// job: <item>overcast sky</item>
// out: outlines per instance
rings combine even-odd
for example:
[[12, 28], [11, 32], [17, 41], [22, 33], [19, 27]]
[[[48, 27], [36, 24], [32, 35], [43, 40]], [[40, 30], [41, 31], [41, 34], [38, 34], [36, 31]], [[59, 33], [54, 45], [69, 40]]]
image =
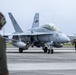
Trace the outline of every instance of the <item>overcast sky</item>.
[[24, 31], [25, 31], [30, 28], [31, 28], [33, 20], [34, 15], [35, 13], [39, 13], [40, 15], [40, 26], [41, 26], [47, 23], [54, 23], [60, 30], [66, 34], [76, 34], [76, 0], [0, 0], [0, 11], [3, 12], [6, 18], [7, 22], [6, 26], [4, 27], [5, 29], [3, 30], [7, 33], [14, 32], [14, 30], [11, 22], [8, 15], [8, 12], [11, 12], [22, 29]]

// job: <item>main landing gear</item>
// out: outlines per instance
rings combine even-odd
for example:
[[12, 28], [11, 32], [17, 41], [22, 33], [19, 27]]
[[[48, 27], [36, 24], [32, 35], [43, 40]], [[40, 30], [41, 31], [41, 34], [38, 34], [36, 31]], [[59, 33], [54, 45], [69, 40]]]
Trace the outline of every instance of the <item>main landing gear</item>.
[[51, 54], [49, 53], [53, 54], [54, 52], [54, 50], [52, 49], [48, 49], [47, 47], [43, 47], [44, 53]]
[[23, 53], [23, 48], [19, 48], [19, 53]]

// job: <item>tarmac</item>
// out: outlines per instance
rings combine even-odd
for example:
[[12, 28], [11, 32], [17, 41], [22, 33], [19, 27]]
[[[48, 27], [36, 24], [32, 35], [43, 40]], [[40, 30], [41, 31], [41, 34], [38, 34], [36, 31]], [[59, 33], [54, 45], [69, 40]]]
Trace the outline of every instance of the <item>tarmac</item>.
[[7, 47], [7, 51], [6, 52], [7, 56], [7, 60], [9, 72], [10, 74], [8, 75], [76, 75], [76, 53], [74, 49], [74, 47], [66, 47], [58, 48], [54, 48], [54, 54], [50, 54], [44, 53], [42, 49], [40, 48], [35, 48], [37, 47], [33, 48], [29, 48], [28, 50], [24, 50], [24, 51], [23, 53], [19, 53], [18, 50], [18, 48], [14, 47]]

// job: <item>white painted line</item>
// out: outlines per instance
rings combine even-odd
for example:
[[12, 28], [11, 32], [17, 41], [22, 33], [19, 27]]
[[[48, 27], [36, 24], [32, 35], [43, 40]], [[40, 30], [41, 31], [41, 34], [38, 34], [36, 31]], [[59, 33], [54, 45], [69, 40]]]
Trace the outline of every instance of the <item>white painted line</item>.
[[76, 63], [11, 63], [13, 64], [8, 64], [8, 69], [11, 70], [15, 71], [24, 70], [72, 70], [70, 69], [75, 70], [76, 70]]

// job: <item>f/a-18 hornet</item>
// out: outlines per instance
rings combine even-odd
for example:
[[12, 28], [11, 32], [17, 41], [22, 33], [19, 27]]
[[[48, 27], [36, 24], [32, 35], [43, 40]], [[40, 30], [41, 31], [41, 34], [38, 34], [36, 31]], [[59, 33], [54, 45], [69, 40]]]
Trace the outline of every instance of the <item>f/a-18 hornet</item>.
[[49, 55], [49, 53], [53, 54], [54, 50], [53, 51], [53, 47], [60, 48], [63, 46], [63, 43], [66, 43], [70, 41], [71, 40], [67, 37], [68, 36], [63, 33], [64, 32], [59, 31], [57, 27], [53, 24], [46, 24], [40, 27], [39, 26], [39, 13], [37, 13], [35, 14], [33, 23], [31, 29], [29, 29], [25, 32], [22, 31], [22, 30], [16, 21], [13, 15], [11, 14], [13, 13], [8, 12], [10, 13], [8, 13], [14, 27], [15, 31], [16, 32], [12, 33], [12, 45], [13, 45], [19, 48], [19, 53], [22, 53], [24, 51], [22, 50], [27, 50], [30, 46], [33, 47], [35, 46], [40, 48], [41, 46], [42, 48], [44, 52], [44, 53], [48, 53]]

